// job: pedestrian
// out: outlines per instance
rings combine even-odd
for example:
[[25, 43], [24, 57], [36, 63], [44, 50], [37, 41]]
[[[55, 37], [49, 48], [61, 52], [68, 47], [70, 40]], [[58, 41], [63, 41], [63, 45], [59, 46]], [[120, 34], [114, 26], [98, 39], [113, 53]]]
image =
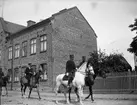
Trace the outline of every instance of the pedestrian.
[[70, 83], [72, 83], [72, 81], [75, 75], [76, 67], [74, 60], [74, 55], [69, 55], [69, 59], [70, 58], [66, 63], [66, 74], [68, 74], [68, 87], [70, 87]]

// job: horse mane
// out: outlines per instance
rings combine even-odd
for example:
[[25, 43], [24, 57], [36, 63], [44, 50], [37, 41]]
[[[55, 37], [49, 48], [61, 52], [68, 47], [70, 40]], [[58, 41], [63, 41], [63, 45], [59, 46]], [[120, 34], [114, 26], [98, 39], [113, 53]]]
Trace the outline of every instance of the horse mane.
[[87, 67], [87, 62], [85, 62], [76, 70], [79, 72], [85, 72], [85, 71]]

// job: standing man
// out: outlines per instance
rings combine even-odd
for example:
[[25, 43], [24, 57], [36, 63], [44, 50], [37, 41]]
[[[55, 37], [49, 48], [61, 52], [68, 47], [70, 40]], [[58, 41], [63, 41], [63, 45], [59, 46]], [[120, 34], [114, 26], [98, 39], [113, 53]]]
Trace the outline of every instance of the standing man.
[[30, 84], [30, 79], [33, 75], [33, 73], [32, 64], [30, 63], [28, 63], [28, 66], [25, 71], [26, 77], [27, 81], [28, 79], [28, 84]]
[[86, 63], [86, 56], [82, 56], [82, 60], [78, 66], [76, 67], [79, 68], [85, 61]]
[[69, 77], [68, 81], [68, 85], [70, 88], [70, 83], [71, 83], [75, 75], [76, 67], [75, 63], [74, 62], [74, 55], [70, 55], [69, 58], [70, 58], [66, 63], [66, 75], [68, 72], [68, 77]]

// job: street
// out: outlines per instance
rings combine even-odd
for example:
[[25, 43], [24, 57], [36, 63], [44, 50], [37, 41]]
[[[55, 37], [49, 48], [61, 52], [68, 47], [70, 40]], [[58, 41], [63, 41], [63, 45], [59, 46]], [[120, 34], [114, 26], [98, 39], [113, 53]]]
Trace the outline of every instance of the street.
[[[38, 96], [35, 90], [35, 88], [32, 92], [31, 97], [30, 99], [27, 98], [28, 94], [28, 90], [27, 89], [26, 94], [23, 98], [21, 95], [20, 91], [18, 90], [9, 91], [9, 92], [8, 96], [1, 96], [1, 105], [53, 105], [57, 104], [55, 102], [55, 97], [54, 93], [44, 91], [40, 91], [40, 94], [42, 99], [40, 100], [39, 101]], [[137, 95], [124, 94], [118, 95], [120, 94], [94, 94], [94, 97], [95, 101], [93, 102], [90, 101], [90, 99], [83, 101], [84, 105], [136, 105], [137, 101], [137, 97], [136, 97]], [[64, 100], [64, 98], [63, 94], [59, 94], [58, 98], [56, 99], [59, 101], [59, 105], [63, 105], [66, 104]], [[76, 97], [76, 95], [74, 94], [70, 95], [72, 96], [72, 103], [71, 101], [70, 105], [79, 105], [79, 103], [75, 101]], [[5, 93], [3, 90], [2, 94], [4, 95]], [[86, 95], [88, 94], [84, 94], [84, 98]]]

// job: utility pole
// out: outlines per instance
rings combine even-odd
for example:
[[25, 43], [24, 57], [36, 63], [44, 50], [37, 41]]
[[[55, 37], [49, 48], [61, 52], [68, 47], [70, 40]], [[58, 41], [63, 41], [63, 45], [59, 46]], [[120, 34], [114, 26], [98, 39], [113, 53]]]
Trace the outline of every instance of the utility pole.
[[11, 75], [12, 73], [11, 82], [11, 90], [13, 90], [14, 77], [14, 73], [13, 64], [13, 39], [11, 40], [12, 46], [12, 53], [11, 66]]
[[0, 5], [1, 9], [1, 16], [3, 19], [4, 7], [4, 0], [2, 0], [2, 4]]

